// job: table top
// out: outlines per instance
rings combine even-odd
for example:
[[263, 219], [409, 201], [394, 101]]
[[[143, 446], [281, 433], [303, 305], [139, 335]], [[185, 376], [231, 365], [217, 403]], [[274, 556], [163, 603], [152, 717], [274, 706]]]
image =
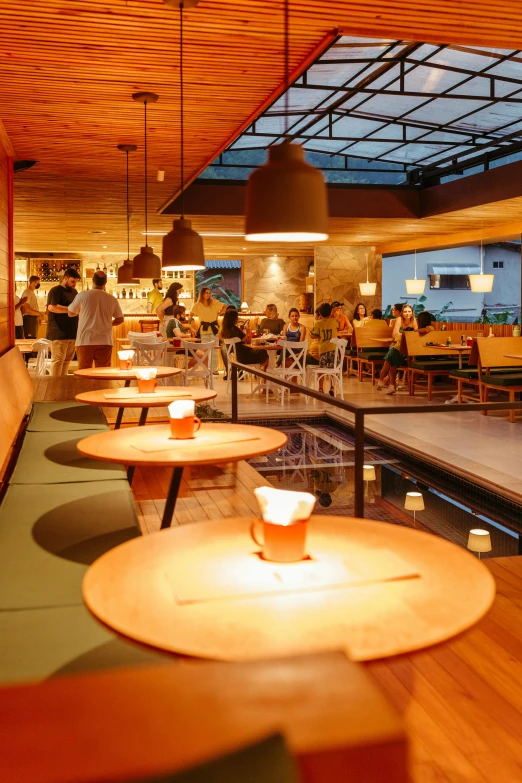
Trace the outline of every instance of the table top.
[[[140, 394], [137, 386], [123, 389], [114, 389], [110, 388], [85, 392], [76, 395], [76, 401], [105, 407], [134, 407], [138, 408], [161, 407], [166, 406], [176, 399], [191, 399], [197, 403], [215, 398], [217, 394], [215, 390], [197, 387], [157, 387], [152, 394]], [[109, 399], [104, 395], [110, 395]]]
[[[76, 370], [74, 373], [75, 376], [93, 379], [116, 380], [136, 380], [136, 369], [144, 369], [136, 366], [128, 370], [121, 370], [114, 367], [92, 368], [80, 370]], [[157, 378], [169, 377], [182, 371], [178, 368], [165, 366], [157, 367]]]
[[395, 340], [397, 338], [391, 336], [387, 337], [377, 338], [370, 337], [366, 338], [372, 341], [385, 343], [389, 343]]
[[[351, 584], [334, 584], [282, 591], [286, 579], [291, 581], [305, 562], [294, 564], [263, 563], [248, 532], [255, 516], [179, 526], [129, 541], [107, 552], [90, 567], [83, 581], [83, 597], [91, 613], [120, 634], [167, 651], [220, 660], [248, 660], [343, 649], [353, 661], [372, 660], [414, 651], [449, 639], [475, 624], [489, 609], [495, 596], [495, 583], [488, 569], [470, 552], [436, 536], [394, 524], [345, 517], [313, 516], [308, 525], [307, 551], [316, 562], [332, 569], [332, 560], [367, 565], [384, 555], [388, 562], [398, 557], [417, 572], [419, 577]], [[270, 592], [247, 593], [240, 587], [237, 599], [233, 594], [235, 580], [261, 568], [263, 564], [277, 586]], [[180, 602], [175, 595], [191, 596], [173, 580], [181, 578], [185, 570], [205, 577], [193, 581], [192, 589], [198, 591], [202, 582], [214, 581], [215, 592]], [[243, 571], [235, 570], [234, 562], [241, 562]]]
[[522, 361], [522, 354], [508, 354], [503, 356], [506, 358], [514, 359]]
[[453, 344], [451, 345], [440, 345], [424, 346], [430, 348], [434, 348], [447, 351], [451, 351], [451, 350], [463, 352], [471, 352], [472, 346]]
[[23, 339], [21, 340], [15, 340], [15, 346], [19, 348], [22, 353], [29, 353], [33, 351], [33, 346], [37, 339]]
[[170, 424], [128, 428], [99, 433], [85, 438], [78, 443], [77, 448], [83, 455], [104, 461], [134, 465], [152, 465], [175, 466], [203, 465], [237, 461], [273, 452], [283, 447], [287, 441], [287, 435], [273, 429], [241, 424], [217, 423], [203, 423], [193, 439], [185, 440], [171, 439]]

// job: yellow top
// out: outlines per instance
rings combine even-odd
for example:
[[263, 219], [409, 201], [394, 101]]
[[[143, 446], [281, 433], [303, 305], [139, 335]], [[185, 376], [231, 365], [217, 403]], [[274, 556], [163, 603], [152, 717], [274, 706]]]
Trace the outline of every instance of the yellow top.
[[162, 293], [155, 288], [153, 288], [149, 293], [147, 298], [148, 302], [152, 305], [152, 312], [155, 313], [157, 308], [163, 301], [163, 297]]
[[330, 351], [334, 351], [336, 347], [330, 340], [337, 337], [338, 323], [337, 319], [330, 316], [329, 318], [316, 321], [311, 331], [311, 336], [318, 338], [319, 344], [319, 353], [322, 354]]

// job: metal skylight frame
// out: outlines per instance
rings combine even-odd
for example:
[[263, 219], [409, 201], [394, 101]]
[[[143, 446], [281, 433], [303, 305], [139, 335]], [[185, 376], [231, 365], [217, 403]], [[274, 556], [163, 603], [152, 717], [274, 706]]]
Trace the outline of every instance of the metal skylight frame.
[[482, 47], [426, 44], [406, 41], [339, 36], [289, 88], [289, 130], [284, 133], [285, 101], [282, 95], [236, 139], [212, 165], [239, 171], [255, 167], [260, 162], [232, 162], [236, 152], [260, 151], [289, 137], [301, 143], [310, 153], [319, 153], [334, 164], [324, 166], [324, 171], [404, 172], [409, 184], [448, 174], [452, 170], [468, 168], [487, 160], [522, 150], [522, 50], [488, 50]]

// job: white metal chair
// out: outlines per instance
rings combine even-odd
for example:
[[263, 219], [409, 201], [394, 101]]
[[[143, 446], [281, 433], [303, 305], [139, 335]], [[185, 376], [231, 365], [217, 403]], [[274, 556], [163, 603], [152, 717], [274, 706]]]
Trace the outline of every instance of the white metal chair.
[[[290, 341], [282, 341], [278, 344], [282, 347], [282, 359], [281, 366], [270, 371], [270, 374], [278, 376], [285, 380], [291, 380], [302, 385], [306, 385], [306, 359], [308, 347], [308, 340], [300, 342]], [[290, 399], [290, 390], [283, 387], [279, 387], [281, 398], [281, 406], [284, 406], [285, 392], [287, 392]], [[266, 390], [266, 398], [268, 402], [269, 387], [275, 385], [268, 382]]]
[[126, 336], [128, 339], [131, 346], [135, 348], [138, 343], [156, 344], [161, 343], [164, 341], [162, 337], [158, 337], [151, 333], [145, 333], [129, 331]]
[[[347, 340], [339, 338], [332, 338], [331, 342], [335, 344], [334, 368], [329, 368], [316, 366], [307, 368], [307, 376], [308, 386], [312, 381], [311, 385], [314, 390], [318, 390], [321, 380], [327, 378], [332, 379], [335, 396], [339, 391], [339, 396], [344, 400], [343, 383], [343, 369], [344, 357], [347, 345]], [[309, 402], [308, 396], [305, 402]], [[314, 398], [314, 405], [317, 403]]]
[[[188, 386], [195, 380], [203, 380], [206, 388], [213, 390], [213, 382], [212, 359], [213, 353], [217, 340], [210, 341], [203, 343], [197, 343], [181, 340], [181, 346], [185, 352], [184, 385]], [[213, 401], [214, 406], [216, 401]]]
[[223, 343], [225, 347], [227, 359], [227, 384], [226, 393], [228, 394], [230, 389], [231, 379], [231, 368], [230, 364], [231, 360], [237, 361], [236, 350], [236, 345], [241, 342], [241, 338], [237, 337], [228, 339], [224, 339]]
[[[166, 365], [167, 349], [169, 344], [166, 342], [154, 342], [136, 341], [134, 346], [136, 353], [135, 355], [136, 365], [141, 366], [162, 367]], [[158, 384], [165, 385], [167, 378], [157, 379]]]
[[52, 371], [51, 354], [51, 341], [44, 338], [40, 338], [34, 342], [32, 348], [37, 351], [37, 358], [29, 359], [28, 366], [28, 371], [37, 376], [41, 376], [50, 375]]

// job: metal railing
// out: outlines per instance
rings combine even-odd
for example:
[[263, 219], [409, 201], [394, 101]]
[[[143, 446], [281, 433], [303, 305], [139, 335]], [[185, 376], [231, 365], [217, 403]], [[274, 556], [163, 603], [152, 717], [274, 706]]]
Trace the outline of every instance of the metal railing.
[[257, 369], [252, 366], [241, 364], [230, 359], [230, 364], [232, 387], [232, 423], [238, 423], [238, 372], [243, 371], [274, 384], [285, 387], [291, 391], [311, 397], [331, 406], [354, 414], [354, 432], [355, 436], [354, 453], [354, 478], [355, 486], [354, 513], [356, 517], [364, 517], [364, 480], [363, 476], [365, 429], [365, 415], [398, 415], [410, 413], [426, 413], [471, 412], [495, 410], [507, 411], [512, 410], [522, 410], [522, 401], [514, 402], [486, 403], [417, 404], [413, 405], [409, 404], [391, 407], [385, 405], [363, 404], [345, 401]]

